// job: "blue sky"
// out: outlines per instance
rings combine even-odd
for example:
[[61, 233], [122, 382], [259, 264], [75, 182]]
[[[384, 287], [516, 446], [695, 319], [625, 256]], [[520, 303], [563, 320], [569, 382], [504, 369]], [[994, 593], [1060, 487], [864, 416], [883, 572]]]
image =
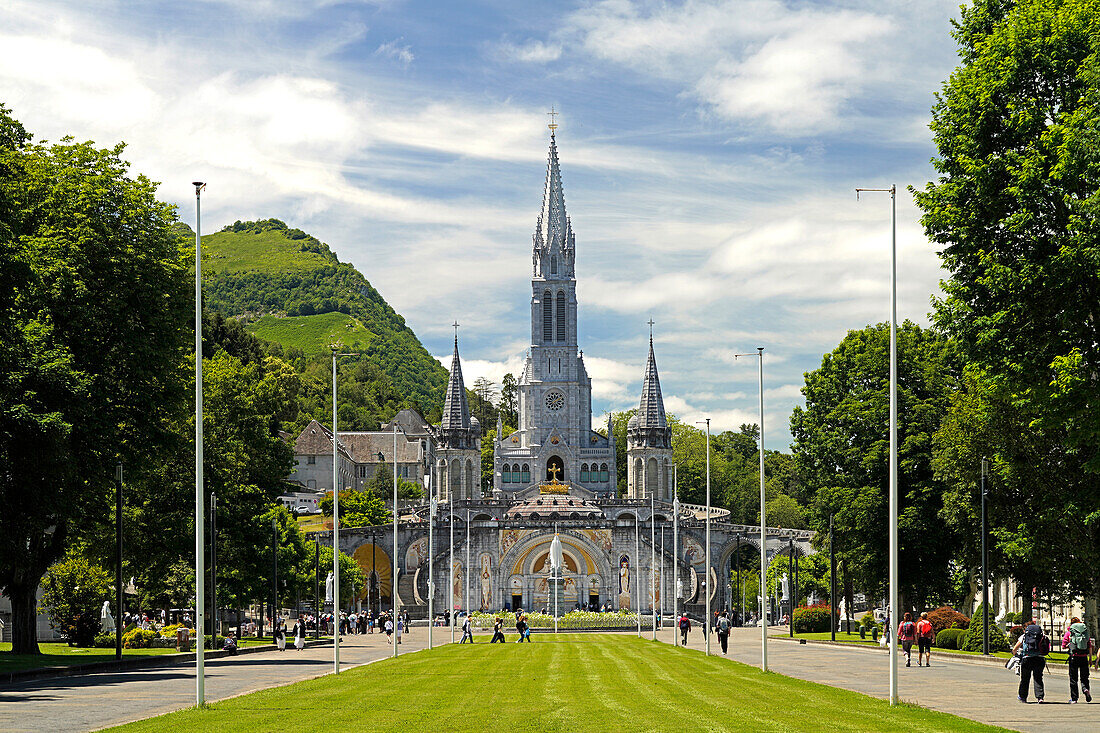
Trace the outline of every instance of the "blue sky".
[[[581, 343], [593, 382], [595, 413], [637, 405], [645, 356], [646, 320], [655, 319], [655, 347], [668, 410], [691, 422], [709, 416], [717, 430], [757, 421], [756, 361], [733, 362], [732, 354], [765, 346], [766, 440], [773, 449], [789, 443], [788, 420], [804, 377], [847, 332], [889, 316], [889, 208], [887, 197], [855, 198], [854, 187], [921, 186], [933, 176], [928, 121], [934, 93], [957, 62], [949, 30], [958, 2], [810, 2], [703, 0], [680, 2], [335, 2], [300, 0], [79, 3], [9, 0], [0, 9], [0, 97], [37, 136], [54, 139], [66, 134], [108, 145], [125, 140], [134, 169], [162, 183], [160, 194], [193, 220], [190, 180], [205, 179], [204, 231], [238, 220], [277, 217], [316, 235], [363, 272], [412, 327], [433, 354], [448, 355], [452, 320], [460, 321], [466, 380], [519, 370], [529, 334], [530, 246], [542, 193], [550, 106], [560, 111], [558, 138], [567, 203], [577, 237]], [[924, 323], [941, 275], [934, 249], [923, 237], [910, 195], [899, 194], [899, 315]]]

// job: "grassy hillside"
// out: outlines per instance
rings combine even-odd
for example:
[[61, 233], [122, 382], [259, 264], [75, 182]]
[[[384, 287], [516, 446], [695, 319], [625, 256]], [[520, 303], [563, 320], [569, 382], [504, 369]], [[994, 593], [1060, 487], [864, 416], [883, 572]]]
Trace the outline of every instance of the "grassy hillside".
[[309, 355], [329, 352], [330, 345], [339, 343], [346, 349], [362, 350], [368, 347], [375, 337], [361, 322], [349, 315], [337, 311], [310, 316], [282, 317], [267, 315], [247, 325], [246, 329], [262, 339], [278, 343], [287, 348], [296, 348]]
[[[277, 219], [237, 223], [203, 237], [204, 293], [206, 306], [227, 316], [243, 316], [251, 332], [264, 339], [313, 356], [327, 351], [330, 343], [339, 342], [362, 351], [369, 370], [361, 374], [385, 375], [385, 392], [427, 411], [442, 404], [447, 378], [446, 370], [430, 355], [404, 320], [354, 267], [340, 261], [327, 245], [298, 229], [291, 228]], [[363, 377], [369, 382], [377, 381], [377, 377]]]

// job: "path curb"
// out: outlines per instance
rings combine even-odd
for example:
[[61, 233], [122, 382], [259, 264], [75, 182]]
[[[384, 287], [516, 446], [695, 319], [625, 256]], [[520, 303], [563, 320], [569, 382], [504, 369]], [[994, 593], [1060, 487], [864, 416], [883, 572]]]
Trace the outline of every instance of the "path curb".
[[[777, 641], [781, 643], [800, 643], [839, 647], [843, 648], [882, 654], [883, 650], [877, 647], [873, 648], [867, 648], [871, 645], [844, 642], [838, 641], [814, 640], [784, 637], [769, 637], [769, 641]], [[938, 658], [970, 664], [986, 666], [995, 665], [1005, 667], [1006, 658], [976, 656], [952, 653], [945, 650], [936, 650]], [[1064, 675], [1068, 675], [1068, 665], [1057, 663], [1052, 664], [1047, 663], [1044, 674], [1055, 672]]]
[[[195, 662], [196, 652], [188, 652], [106, 661], [52, 668], [44, 668], [16, 671], [0, 675], [0, 687], [36, 679], [60, 678], [107, 672], [122, 671], [139, 668], [168, 666], [179, 663]], [[238, 655], [274, 650], [275, 646], [262, 645], [241, 648], [237, 650]], [[223, 650], [214, 650], [204, 653], [204, 659], [216, 659], [233, 655]], [[331, 640], [307, 640], [305, 645], [309, 647], [331, 644]]]

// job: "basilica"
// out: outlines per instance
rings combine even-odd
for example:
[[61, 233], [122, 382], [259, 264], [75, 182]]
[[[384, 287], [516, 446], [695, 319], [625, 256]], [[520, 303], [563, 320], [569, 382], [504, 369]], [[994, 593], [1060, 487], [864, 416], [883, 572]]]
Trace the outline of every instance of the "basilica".
[[[565, 566], [559, 586], [564, 606], [671, 611], [673, 593], [690, 609], [702, 610], [708, 594], [714, 609], [742, 607], [743, 600], [732, 597], [730, 576], [739, 558], [759, 557], [760, 528], [729, 523], [726, 510], [711, 510], [709, 565], [706, 550], [707, 507], [674, 502], [676, 492], [670, 427], [666, 417], [651, 333], [638, 408], [627, 427], [626, 496], [618, 496], [615, 444], [609, 417], [603, 431], [592, 429], [591, 382], [578, 341], [577, 256], [574, 228], [567, 213], [555, 133], [552, 125], [544, 190], [532, 245], [530, 346], [518, 382], [518, 429], [505, 437], [499, 420], [494, 442], [492, 487], [480, 486], [482, 426], [469, 412], [456, 334], [442, 421], [430, 426], [414, 413], [401, 413], [379, 432], [337, 434], [336, 457], [340, 481], [364, 483], [389, 453], [403, 476], [421, 483], [434, 501], [400, 509], [396, 548], [391, 527], [340, 528], [340, 548], [359, 562], [369, 583], [349, 605], [380, 610], [399, 606], [418, 618], [426, 616], [430, 597], [437, 613], [447, 608], [481, 610], [546, 608], [550, 600], [549, 549], [556, 531], [561, 541]], [[331, 430], [312, 422], [295, 443], [299, 482], [320, 490], [326, 473], [331, 487], [333, 444]], [[807, 531], [768, 529], [768, 556], [811, 553]], [[675, 545], [673, 539], [674, 505], [679, 512]]]

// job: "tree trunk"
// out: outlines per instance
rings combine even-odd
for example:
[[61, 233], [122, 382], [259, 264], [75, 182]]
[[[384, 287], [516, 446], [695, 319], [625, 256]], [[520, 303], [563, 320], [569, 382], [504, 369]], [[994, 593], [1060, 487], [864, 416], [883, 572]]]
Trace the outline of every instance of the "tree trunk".
[[1021, 590], [1022, 606], [1020, 624], [1025, 626], [1031, 621], [1033, 612], [1032, 605], [1033, 600], [1032, 589], [1030, 585], [1025, 584], [1024, 588]]
[[1090, 627], [1090, 636], [1095, 639], [1100, 639], [1100, 623], [1097, 616], [1098, 610], [1098, 605], [1097, 598], [1100, 597], [1100, 586], [1094, 584], [1093, 592], [1090, 594], [1086, 594], [1083, 600], [1083, 607], [1085, 616], [1084, 620]]
[[968, 575], [968, 590], [963, 602], [963, 611], [968, 617], [972, 615], [976, 599], [980, 592], [980, 569], [972, 568]]
[[12, 609], [12, 653], [38, 655], [40, 652], [37, 641], [37, 582], [33, 585], [27, 585], [11, 583], [6, 590], [11, 601]]

